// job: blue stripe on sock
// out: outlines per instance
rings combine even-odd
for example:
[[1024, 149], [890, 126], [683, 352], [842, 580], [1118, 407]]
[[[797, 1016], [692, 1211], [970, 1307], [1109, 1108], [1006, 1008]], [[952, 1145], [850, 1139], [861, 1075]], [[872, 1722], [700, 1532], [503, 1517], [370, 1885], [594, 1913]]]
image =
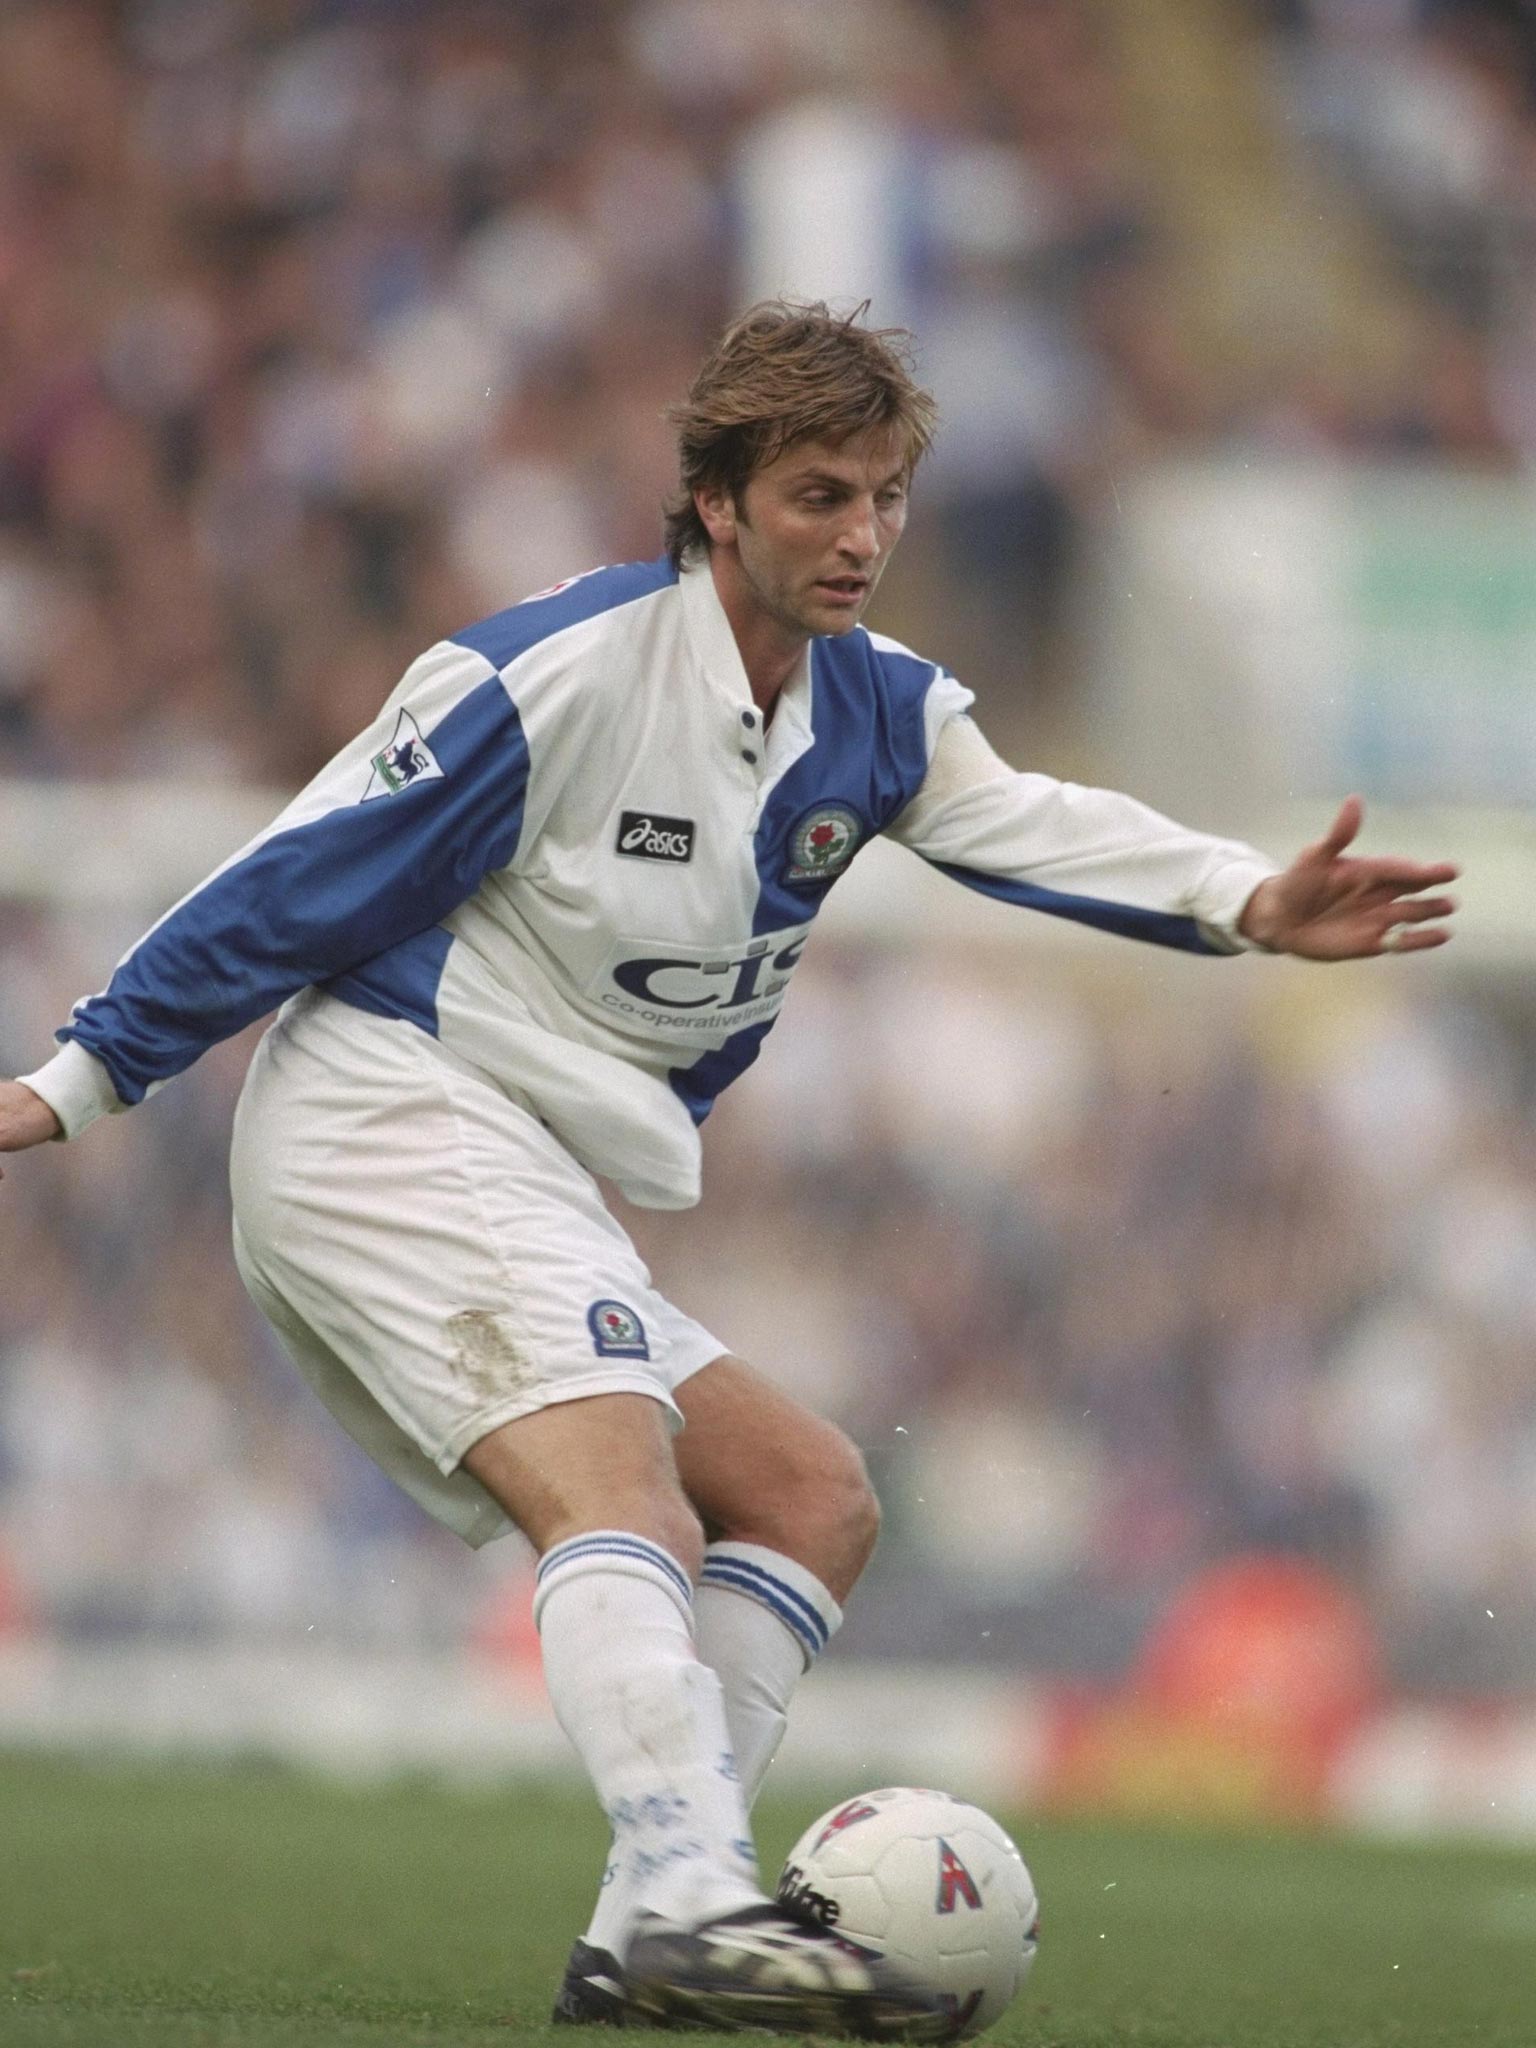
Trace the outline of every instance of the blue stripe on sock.
[[756, 1582], [743, 1572], [739, 1576], [733, 1563], [721, 1562], [707, 1563], [700, 1582], [736, 1591], [757, 1600], [775, 1614], [806, 1648], [813, 1658], [818, 1655], [826, 1640], [826, 1630], [821, 1628], [820, 1639], [808, 1629], [800, 1614], [784, 1600], [778, 1597], [779, 1583], [771, 1580], [766, 1584]]
[[660, 1547], [621, 1532], [598, 1532], [591, 1535], [570, 1539], [550, 1552], [539, 1562], [538, 1576], [578, 1556], [597, 1553], [624, 1554], [645, 1560], [685, 1586], [689, 1583], [675, 1560]]
[[645, 1539], [620, 1531], [600, 1531], [568, 1539], [541, 1557], [537, 1570], [539, 1576], [574, 1555], [592, 1548], [612, 1550], [622, 1549], [653, 1560], [665, 1569], [678, 1570], [675, 1561], [664, 1550]]
[[[598, 1542], [562, 1547], [559, 1552], [549, 1554], [555, 1565], [561, 1565], [610, 1557], [645, 1563], [659, 1571], [676, 1590], [684, 1601], [692, 1603], [693, 1589], [685, 1574], [663, 1553], [636, 1545], [607, 1542]], [[542, 1583], [546, 1574], [546, 1566], [541, 1566], [536, 1577]]]
[[540, 1582], [552, 1568], [576, 1559], [615, 1556], [645, 1562], [655, 1567], [675, 1586], [685, 1600], [691, 1602], [693, 1589], [685, 1573], [665, 1551], [641, 1539], [619, 1534], [572, 1538], [548, 1552], [539, 1563], [536, 1577]]
[[829, 1631], [823, 1618], [812, 1603], [786, 1583], [755, 1563], [730, 1554], [722, 1555], [706, 1554], [701, 1580], [708, 1581], [717, 1567], [727, 1567], [734, 1572], [762, 1582], [806, 1617], [800, 1633], [810, 1632], [815, 1638], [814, 1649], [824, 1648], [829, 1638]]

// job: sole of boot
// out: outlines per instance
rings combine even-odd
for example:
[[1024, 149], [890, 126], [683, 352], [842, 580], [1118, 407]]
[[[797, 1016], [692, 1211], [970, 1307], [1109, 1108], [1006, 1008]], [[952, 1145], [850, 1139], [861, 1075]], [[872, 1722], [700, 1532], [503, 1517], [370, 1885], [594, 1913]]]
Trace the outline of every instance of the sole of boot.
[[631, 1984], [630, 2005], [652, 2025], [729, 2032], [763, 2031], [839, 2039], [926, 2043], [951, 2039], [954, 2025], [948, 2016], [881, 1997], [878, 1993], [855, 1998], [798, 1991], [775, 1992], [761, 1987], [709, 1986], [659, 1982]]

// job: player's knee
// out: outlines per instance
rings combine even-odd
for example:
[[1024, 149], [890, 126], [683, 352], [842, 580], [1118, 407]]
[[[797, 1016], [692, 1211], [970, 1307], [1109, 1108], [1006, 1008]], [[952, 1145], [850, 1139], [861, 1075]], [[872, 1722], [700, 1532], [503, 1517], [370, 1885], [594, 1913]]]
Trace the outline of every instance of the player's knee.
[[667, 1534], [658, 1539], [689, 1575], [690, 1580], [697, 1581], [702, 1565], [706, 1539], [700, 1519], [680, 1493], [665, 1509]]
[[841, 1431], [828, 1427], [797, 1469], [789, 1512], [794, 1526], [784, 1547], [793, 1554], [800, 1546], [811, 1546], [817, 1554], [812, 1566], [829, 1582], [849, 1587], [866, 1565], [878, 1539], [881, 1514], [861, 1453]]
[[856, 1574], [862, 1570], [875, 1549], [881, 1527], [881, 1506], [868, 1477], [863, 1457], [854, 1445], [844, 1437], [842, 1444], [844, 1454], [838, 1470], [834, 1498], [841, 1529], [844, 1554], [849, 1569]]

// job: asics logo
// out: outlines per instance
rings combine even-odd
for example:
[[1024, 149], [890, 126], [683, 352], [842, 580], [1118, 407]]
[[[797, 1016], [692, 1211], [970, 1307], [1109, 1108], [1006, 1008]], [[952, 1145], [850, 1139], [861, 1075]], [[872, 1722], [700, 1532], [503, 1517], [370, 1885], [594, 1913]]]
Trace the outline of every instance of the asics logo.
[[694, 820], [624, 810], [620, 818], [615, 850], [621, 855], [673, 863], [687, 863], [691, 858], [696, 827]]

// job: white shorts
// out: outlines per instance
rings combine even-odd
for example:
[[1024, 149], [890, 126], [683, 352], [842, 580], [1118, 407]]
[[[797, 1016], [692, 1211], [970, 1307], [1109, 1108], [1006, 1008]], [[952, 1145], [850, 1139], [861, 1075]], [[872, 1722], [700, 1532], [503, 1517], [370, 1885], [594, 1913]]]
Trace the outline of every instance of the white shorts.
[[320, 1399], [377, 1463], [431, 1514], [477, 1547], [512, 1525], [459, 1460], [489, 1430], [546, 1406], [621, 1391], [658, 1400], [681, 1426], [671, 1390], [727, 1348], [659, 1295], [630, 1239], [605, 1207], [595, 1182], [535, 1117], [407, 1023], [377, 1018], [312, 991], [288, 1009], [259, 1045], [236, 1114], [231, 1163], [236, 1258], [245, 1284]]

